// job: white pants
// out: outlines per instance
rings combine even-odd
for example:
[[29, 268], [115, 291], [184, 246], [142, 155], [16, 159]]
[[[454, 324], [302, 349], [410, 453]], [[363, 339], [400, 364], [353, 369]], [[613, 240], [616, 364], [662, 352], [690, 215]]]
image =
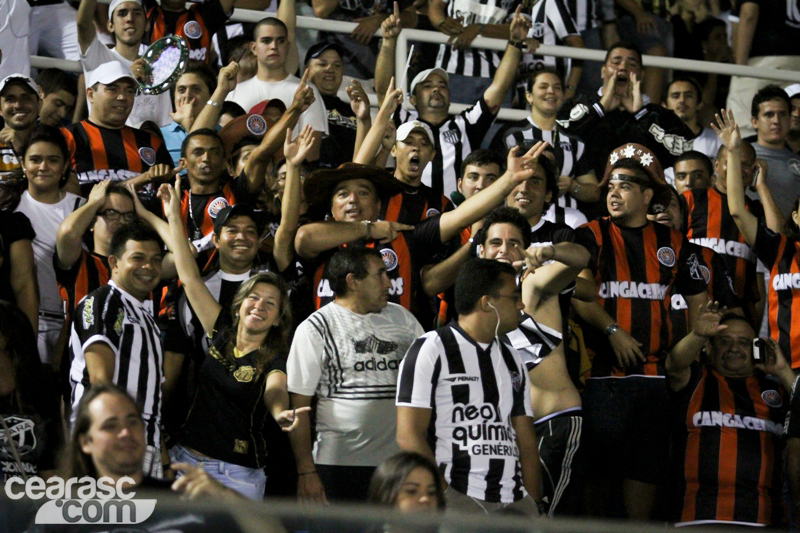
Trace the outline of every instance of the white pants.
[[78, 61], [80, 58], [76, 23], [77, 11], [65, 2], [57, 4], [36, 6], [31, 9], [29, 41], [30, 55], [44, 55], [56, 58]]

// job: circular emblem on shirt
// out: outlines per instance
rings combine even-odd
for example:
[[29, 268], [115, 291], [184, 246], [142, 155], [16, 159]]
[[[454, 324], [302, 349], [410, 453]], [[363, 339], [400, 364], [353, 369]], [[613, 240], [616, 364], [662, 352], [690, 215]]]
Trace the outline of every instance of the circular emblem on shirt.
[[255, 369], [251, 366], [242, 366], [237, 368], [233, 375], [236, 380], [240, 382], [251, 382], [253, 378], [255, 373]]
[[669, 268], [673, 267], [676, 262], [676, 258], [675, 253], [673, 249], [669, 247], [661, 247], [657, 252], [657, 257], [660, 263]]
[[391, 271], [397, 267], [398, 263], [398, 259], [397, 255], [393, 249], [387, 248], [383, 248], [380, 252], [388, 272]]
[[263, 135], [267, 129], [267, 125], [265, 119], [260, 115], [250, 115], [246, 122], [246, 126], [249, 132], [254, 135], [259, 136]]
[[768, 406], [775, 408], [779, 408], [782, 404], [782, 400], [780, 394], [775, 390], [767, 390], [761, 393], [762, 398]]
[[216, 218], [218, 214], [221, 210], [229, 205], [228, 201], [223, 197], [219, 197], [210, 202], [207, 208], [208, 215], [213, 218]]
[[156, 153], [154, 149], [150, 147], [141, 147], [138, 151], [139, 155], [143, 162], [149, 166], [153, 166], [156, 162]]
[[183, 27], [184, 33], [186, 36], [192, 39], [197, 39], [201, 37], [203, 33], [202, 26], [196, 21], [192, 20], [187, 22]]
[[706, 284], [710, 284], [710, 273], [709, 269], [705, 266], [701, 265], [698, 265], [701, 273]]
[[440, 214], [440, 211], [434, 208], [431, 208], [427, 210], [426, 214], [426, 218], [430, 218], [436, 216]]

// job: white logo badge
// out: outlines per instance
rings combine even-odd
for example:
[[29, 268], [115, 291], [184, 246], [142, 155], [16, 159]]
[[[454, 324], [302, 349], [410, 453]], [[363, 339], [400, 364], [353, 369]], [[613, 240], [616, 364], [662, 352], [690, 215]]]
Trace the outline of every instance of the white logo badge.
[[156, 162], [156, 153], [154, 149], [150, 147], [141, 147], [138, 151], [139, 155], [143, 162], [149, 166], [153, 166]]
[[210, 217], [216, 218], [218, 214], [221, 210], [229, 205], [228, 201], [223, 197], [218, 197], [211, 202], [208, 206], [207, 211]]
[[660, 263], [669, 268], [673, 267], [676, 262], [676, 257], [675, 253], [673, 249], [669, 247], [661, 247], [657, 252], [657, 257]]
[[762, 398], [768, 406], [775, 408], [782, 407], [782, 400], [780, 394], [775, 390], [767, 390], [761, 393]]
[[184, 25], [183, 29], [186, 36], [192, 39], [197, 39], [201, 37], [203, 33], [202, 26], [198, 22], [193, 20], [194, 21], [189, 21]]
[[256, 136], [260, 136], [264, 134], [267, 129], [267, 125], [265, 120], [262, 116], [258, 115], [250, 115], [246, 121], [246, 126], [249, 132]]
[[384, 261], [387, 271], [392, 271], [397, 267], [398, 263], [398, 259], [397, 255], [393, 249], [389, 248], [385, 248], [380, 250], [380, 252]]

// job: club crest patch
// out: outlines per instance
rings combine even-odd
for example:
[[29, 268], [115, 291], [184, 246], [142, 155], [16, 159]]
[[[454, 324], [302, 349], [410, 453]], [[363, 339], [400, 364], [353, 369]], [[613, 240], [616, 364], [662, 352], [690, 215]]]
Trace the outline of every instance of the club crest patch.
[[267, 129], [267, 125], [265, 119], [260, 115], [250, 115], [246, 121], [246, 127], [250, 133], [256, 136], [260, 136], [264, 134]]
[[775, 408], [782, 407], [782, 400], [780, 394], [775, 390], [767, 390], [761, 393], [762, 398], [768, 406]]
[[184, 33], [186, 36], [192, 39], [197, 39], [201, 37], [203, 33], [202, 26], [196, 21], [192, 20], [187, 22], [183, 27]]
[[138, 151], [139, 155], [143, 162], [149, 166], [155, 165], [156, 161], [156, 153], [154, 149], [150, 147], [141, 147]]
[[229, 205], [228, 201], [223, 197], [218, 197], [211, 202], [208, 206], [207, 210], [209, 217], [216, 218], [218, 214], [221, 210]]
[[675, 253], [673, 249], [669, 247], [661, 247], [657, 252], [657, 257], [660, 263], [669, 268], [673, 267], [676, 262], [676, 257]]
[[395, 251], [389, 248], [383, 248], [380, 252], [388, 272], [391, 271], [397, 267], [398, 263], [398, 259], [397, 255]]
[[251, 366], [241, 366], [234, 371], [233, 375], [236, 380], [240, 382], [251, 382], [255, 374], [255, 369]]
[[440, 211], [434, 208], [429, 208], [426, 213], [426, 218], [431, 218], [440, 214]]

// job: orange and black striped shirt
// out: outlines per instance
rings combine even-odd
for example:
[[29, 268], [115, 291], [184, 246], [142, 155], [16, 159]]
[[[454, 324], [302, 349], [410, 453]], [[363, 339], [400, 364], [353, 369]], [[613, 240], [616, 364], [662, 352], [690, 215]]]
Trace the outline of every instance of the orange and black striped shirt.
[[66, 140], [69, 149], [72, 168], [77, 173], [82, 195], [87, 198], [93, 185], [106, 179], [119, 180], [126, 180], [142, 174], [158, 163], [173, 167], [173, 161], [161, 139], [145, 131], [125, 126], [119, 129], [111, 129], [95, 125], [87, 119], [76, 124], [69, 125], [61, 130]]
[[622, 228], [606, 217], [590, 222], [575, 231], [575, 242], [587, 248], [591, 254], [590, 265], [598, 290], [597, 300], [603, 309], [627, 332], [642, 345], [641, 349], [647, 356], [647, 362], [622, 369], [617, 367], [613, 351], [606, 336], [595, 328], [585, 326], [586, 346], [593, 357], [591, 377], [643, 375], [648, 376], [664, 376], [663, 360], [665, 352], [673, 345], [673, 334], [669, 311], [671, 288], [684, 295], [694, 295], [706, 291], [707, 282], [701, 269], [703, 259], [691, 250], [685, 237], [680, 233], [664, 225], [651, 222], [640, 228]]
[[788, 430], [790, 436], [797, 431], [797, 402], [794, 398], [790, 401], [780, 384], [759, 372], [747, 378], [726, 378], [711, 368], [695, 362], [692, 366], [689, 384], [675, 395], [678, 427], [676, 434], [676, 473], [678, 477], [679, 497], [676, 522], [682, 525], [719, 522], [747, 525], [780, 525], [783, 521], [782, 504], [781, 457], [785, 418], [790, 410]]
[[[379, 250], [383, 258], [391, 284], [388, 301], [401, 305], [412, 312], [423, 326], [432, 327], [434, 315], [431, 299], [427, 297], [422, 289], [419, 276], [420, 269], [427, 264], [431, 263], [443, 247], [440, 240], [439, 217], [434, 217], [417, 224], [413, 230], [400, 232], [395, 240], [384, 245], [376, 241], [354, 243], [350, 245], [360, 245]], [[326, 276], [327, 263], [337, 250], [330, 250], [320, 257], [315, 270], [313, 286], [315, 290], [314, 299], [315, 309], [318, 309], [334, 300], [335, 295]]]
[[793, 370], [800, 368], [800, 241], [788, 238], [787, 236], [770, 231], [762, 220], [759, 224], [754, 249], [757, 256], [770, 271], [770, 280], [767, 292], [767, 310], [770, 336], [778, 342], [784, 354], [790, 358]]
[[[760, 298], [757, 286], [757, 265], [755, 253], [746, 243], [728, 209], [727, 195], [720, 192], [715, 188], [695, 189], [684, 192], [688, 209], [687, 238], [693, 243], [713, 250], [722, 257], [733, 280], [736, 294], [740, 297], [751, 313], [755, 312], [754, 305]], [[759, 219], [763, 215], [761, 204], [747, 198], [746, 208]]]
[[201, 3], [193, 3], [189, 9], [181, 12], [171, 12], [165, 11], [158, 5], [147, 8], [147, 18], [150, 23], [150, 34], [145, 36], [145, 42], [152, 43], [168, 35], [175, 35], [183, 38], [189, 49], [189, 58], [209, 62], [212, 36], [224, 26], [228, 17], [224, 12], [219, 0], [208, 0]]
[[395, 221], [403, 224], [414, 225], [428, 218], [450, 211], [455, 208], [453, 204], [447, 197], [425, 185], [415, 187], [404, 184], [404, 191], [390, 198], [388, 202], [382, 205], [379, 218], [388, 221]]

